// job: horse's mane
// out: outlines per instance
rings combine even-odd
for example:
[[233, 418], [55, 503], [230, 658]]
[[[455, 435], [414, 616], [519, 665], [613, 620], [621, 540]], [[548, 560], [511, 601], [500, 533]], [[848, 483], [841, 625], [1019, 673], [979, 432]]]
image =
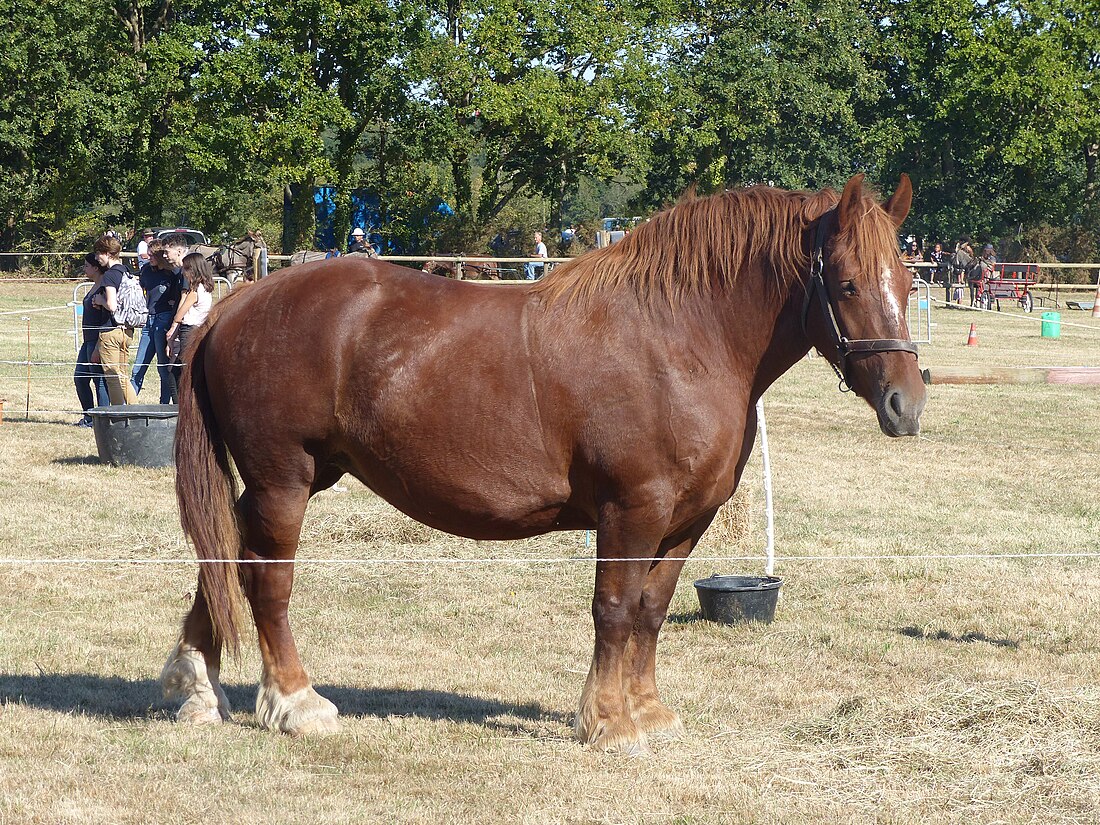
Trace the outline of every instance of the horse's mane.
[[[803, 238], [806, 227], [839, 201], [839, 194], [830, 188], [819, 192], [789, 191], [766, 186], [754, 186], [701, 198], [689, 193], [672, 207], [658, 213], [616, 244], [581, 256], [558, 267], [533, 287], [551, 301], [564, 297], [570, 301], [586, 302], [600, 295], [632, 289], [643, 304], [663, 303], [675, 306], [689, 295], [726, 289], [753, 263], [762, 268], [768, 282], [780, 287], [808, 271], [810, 251]], [[873, 193], [863, 192], [861, 214], [866, 218], [877, 210], [882, 220], [859, 220], [844, 246], [852, 248], [861, 265], [863, 256], [878, 256], [884, 242], [897, 247], [890, 222]], [[879, 271], [873, 266], [859, 271]]]

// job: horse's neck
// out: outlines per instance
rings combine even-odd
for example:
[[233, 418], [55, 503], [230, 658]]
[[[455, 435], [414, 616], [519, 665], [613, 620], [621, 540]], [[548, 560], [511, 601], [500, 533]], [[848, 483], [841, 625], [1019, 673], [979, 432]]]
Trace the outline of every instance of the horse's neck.
[[802, 329], [801, 317], [804, 297], [804, 288], [800, 279], [794, 276], [780, 279], [780, 283], [769, 283], [764, 279], [772, 277], [756, 270], [736, 280], [723, 299], [714, 302], [716, 328], [724, 331], [728, 349], [752, 369], [752, 397], [753, 401], [809, 351], [810, 345]]

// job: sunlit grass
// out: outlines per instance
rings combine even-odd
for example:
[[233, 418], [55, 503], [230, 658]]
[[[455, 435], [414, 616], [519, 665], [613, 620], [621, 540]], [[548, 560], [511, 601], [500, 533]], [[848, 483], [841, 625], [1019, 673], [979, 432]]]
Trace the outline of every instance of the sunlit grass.
[[[233, 723], [213, 730], [177, 727], [155, 684], [195, 585], [193, 565], [0, 565], [8, 584], [0, 593], [0, 823], [297, 822], [956, 822], [1089, 822], [1100, 805], [1100, 626], [1100, 559], [1007, 559], [779, 560], [784, 593], [773, 625], [724, 627], [699, 621], [691, 580], [717, 572], [760, 572], [761, 562], [692, 561], [684, 572], [660, 646], [658, 675], [665, 699], [683, 715], [688, 734], [641, 761], [590, 753], [571, 741], [571, 719], [591, 653], [591, 564], [583, 562], [438, 565], [432, 559], [507, 557], [558, 559], [590, 553], [580, 532], [511, 543], [481, 543], [444, 536], [406, 520], [351, 479], [348, 493], [319, 495], [309, 506], [302, 560], [385, 559], [401, 563], [302, 564], [291, 612], [301, 652], [318, 688], [341, 708], [345, 731], [331, 739], [297, 740], [257, 730], [251, 713], [259, 662], [252, 641], [223, 674], [235, 711]], [[1096, 494], [1099, 389], [1061, 386], [931, 386], [921, 439], [887, 440], [864, 402], [840, 392], [822, 360], [805, 360], [769, 392], [766, 401], [776, 495], [779, 556], [916, 555], [1100, 552], [1100, 509]], [[74, 428], [68, 415], [43, 411], [24, 424], [10, 402], [25, 393], [25, 379], [0, 369], [0, 394], [9, 399], [0, 436], [0, 559], [114, 558], [188, 560], [176, 519], [171, 472], [100, 465], [90, 431]], [[1040, 339], [1037, 321], [940, 310], [923, 365], [1100, 365], [1100, 323], [1065, 311], [1061, 340]], [[759, 458], [754, 458], [744, 481], [751, 513], [747, 539], [711, 542], [700, 556], [759, 554], [763, 546]], [[75, 401], [66, 377], [32, 381], [32, 410], [68, 409]], [[63, 361], [73, 340], [43, 322], [33, 357]], [[0, 360], [25, 356], [25, 328], [0, 315]], [[0, 309], [35, 305], [0, 282]], [[64, 302], [45, 288], [34, 288], [38, 306]], [[963, 346], [976, 318], [981, 346]]]

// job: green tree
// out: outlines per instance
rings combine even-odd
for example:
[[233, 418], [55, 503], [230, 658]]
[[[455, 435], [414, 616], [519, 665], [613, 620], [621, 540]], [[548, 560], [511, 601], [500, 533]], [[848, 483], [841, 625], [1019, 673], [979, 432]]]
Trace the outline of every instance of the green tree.
[[912, 173], [918, 194], [913, 226], [921, 233], [944, 239], [964, 231], [991, 239], [1017, 235], [1030, 225], [1072, 222], [1095, 192], [1095, 147], [1100, 130], [1100, 109], [1097, 105], [1097, 31], [1094, 2], [975, 3], [970, 0], [934, 0], [923, 5], [897, 1], [877, 4], [882, 36], [881, 62], [891, 91], [880, 117], [891, 121], [900, 143], [890, 154], [888, 176], [902, 170]]
[[0, 33], [0, 83], [6, 91], [0, 98], [0, 248], [10, 249], [22, 243], [42, 244], [52, 238], [64, 244], [68, 219], [78, 212], [94, 211], [103, 222], [127, 218], [125, 178], [130, 159], [135, 66], [117, 29], [102, 21], [112, 19], [108, 6], [96, 1], [54, 0], [34, 4], [16, 0], [1, 11], [11, 24]]
[[457, 209], [469, 227], [494, 223], [512, 200], [526, 192], [548, 200], [553, 224], [561, 224], [563, 203], [585, 175], [606, 180], [637, 161], [642, 146], [634, 125], [634, 98], [655, 73], [647, 54], [655, 14], [651, 5], [623, 0], [493, 0], [450, 0], [430, 5], [437, 43], [429, 58], [433, 67], [426, 90], [439, 109]]
[[856, 167], [873, 168], [880, 161], [886, 138], [876, 125], [875, 108], [884, 91], [881, 73], [870, 66], [868, 51], [876, 34], [865, 11], [853, 0], [796, 1], [777, 4], [731, 0], [704, 0], [679, 7], [681, 41], [672, 45], [665, 71], [665, 85], [649, 91], [644, 122], [653, 137], [643, 205], [654, 205], [679, 195], [689, 184], [709, 192], [726, 186], [765, 183], [788, 187], [819, 186], [843, 182]]

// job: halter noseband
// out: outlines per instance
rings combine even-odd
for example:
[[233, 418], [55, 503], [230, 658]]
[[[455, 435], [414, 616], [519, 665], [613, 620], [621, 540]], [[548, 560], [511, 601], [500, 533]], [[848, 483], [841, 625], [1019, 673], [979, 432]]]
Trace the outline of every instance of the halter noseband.
[[849, 355], [853, 353], [873, 353], [893, 351], [909, 352], [918, 356], [918, 347], [913, 341], [897, 339], [849, 339], [842, 334], [839, 320], [834, 311], [823, 275], [823, 250], [825, 239], [825, 215], [819, 218], [810, 270], [810, 279], [806, 288], [801, 319], [802, 333], [808, 337], [807, 324], [812, 297], [816, 292], [829, 334], [837, 351], [840, 367], [829, 362], [838, 378], [840, 391], [847, 392], [851, 390]]

